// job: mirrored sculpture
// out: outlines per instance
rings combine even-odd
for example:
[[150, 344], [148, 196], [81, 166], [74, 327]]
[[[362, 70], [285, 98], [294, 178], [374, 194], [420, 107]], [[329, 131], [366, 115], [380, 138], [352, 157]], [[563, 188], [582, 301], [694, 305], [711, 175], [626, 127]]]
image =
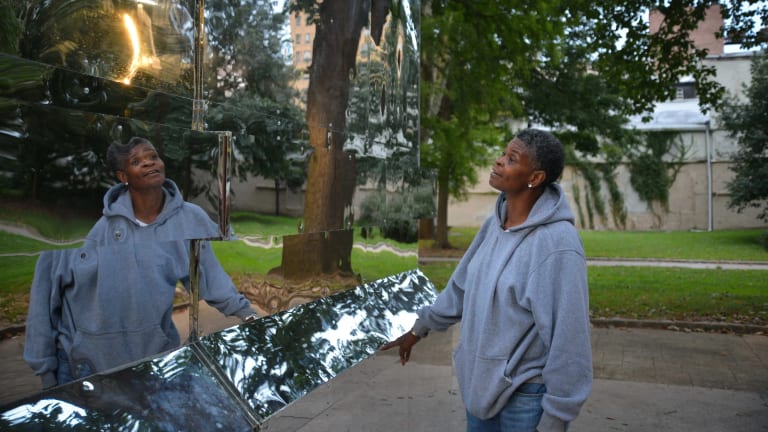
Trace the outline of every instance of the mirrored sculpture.
[[[166, 164], [166, 176], [176, 182], [185, 200], [205, 208], [210, 222], [184, 228], [176, 238], [157, 237], [148, 241], [181, 242], [192, 260], [179, 274], [190, 275], [189, 291], [177, 289], [175, 303], [189, 304], [191, 333], [197, 335], [196, 247], [204, 240], [227, 240], [209, 243], [225, 270], [258, 310], [268, 316], [417, 267], [416, 220], [433, 217], [433, 179], [418, 167], [419, 1], [347, 0], [336, 2], [276, 2], [259, 0], [235, 4], [189, 0], [37, 0], [0, 4], [6, 37], [0, 44], [0, 241], [0, 292], [14, 303], [24, 302], [41, 251], [63, 249], [74, 255], [83, 245], [83, 239], [101, 215], [104, 192], [117, 181], [104, 163], [106, 146], [138, 136], [151, 140]], [[216, 347], [201, 341], [191, 345], [197, 358]], [[258, 411], [253, 394], [237, 400]], [[80, 412], [69, 406], [60, 406], [67, 413]]]
[[164, 355], [114, 371], [91, 376], [41, 393], [0, 408], [0, 429], [9, 431], [42, 428], [53, 430], [109, 429], [114, 430], [219, 430], [240, 431], [253, 430], [281, 409], [350, 367], [370, 356], [384, 343], [397, 337], [411, 327], [419, 308], [434, 301], [436, 292], [431, 282], [417, 269], [367, 284], [248, 323], [239, 325], [204, 337], [194, 343]]

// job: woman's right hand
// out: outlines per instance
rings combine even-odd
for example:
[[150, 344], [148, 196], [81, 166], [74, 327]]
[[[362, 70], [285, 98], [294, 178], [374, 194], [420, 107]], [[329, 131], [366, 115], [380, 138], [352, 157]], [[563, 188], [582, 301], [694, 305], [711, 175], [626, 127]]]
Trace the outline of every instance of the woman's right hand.
[[408, 331], [397, 339], [384, 345], [379, 349], [383, 351], [388, 350], [394, 347], [399, 347], [399, 355], [402, 366], [404, 365], [409, 361], [412, 347], [421, 339], [412, 332]]

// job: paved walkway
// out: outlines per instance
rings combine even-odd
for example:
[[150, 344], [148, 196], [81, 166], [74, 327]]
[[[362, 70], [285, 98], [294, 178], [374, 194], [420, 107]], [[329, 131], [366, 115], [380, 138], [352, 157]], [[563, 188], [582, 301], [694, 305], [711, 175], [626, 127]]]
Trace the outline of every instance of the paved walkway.
[[[593, 391], [580, 416], [572, 425], [570, 432], [621, 431], [644, 432], [747, 432], [768, 431], [768, 335], [743, 335], [644, 329], [609, 328], [595, 327], [592, 331], [595, 378]], [[309, 432], [320, 431], [464, 431], [464, 411], [452, 367], [451, 352], [457, 341], [459, 331], [455, 328], [445, 333], [435, 332], [416, 346], [410, 363], [404, 367], [400, 365], [394, 352], [379, 353], [353, 367], [278, 413], [265, 423], [264, 430]], [[38, 391], [39, 383], [21, 358], [24, 336], [0, 342], [0, 404]], [[209, 332], [236, 324], [238, 320], [223, 318], [205, 305], [201, 305], [201, 330]], [[177, 313], [174, 318], [183, 336], [189, 330], [186, 313]]]
[[[594, 356], [595, 380], [592, 394], [569, 432], [631, 431], [636, 432], [744, 432], [768, 430], [768, 337], [760, 335], [740, 336], [729, 334], [687, 333], [661, 330], [593, 328], [592, 341]], [[401, 367], [395, 353], [380, 353], [352, 368], [275, 415], [268, 421], [264, 430], [309, 432], [332, 431], [414, 431], [457, 432], [465, 430], [465, 414], [450, 361], [450, 353], [459, 333], [454, 330], [441, 334], [435, 332], [414, 348], [411, 362]]]

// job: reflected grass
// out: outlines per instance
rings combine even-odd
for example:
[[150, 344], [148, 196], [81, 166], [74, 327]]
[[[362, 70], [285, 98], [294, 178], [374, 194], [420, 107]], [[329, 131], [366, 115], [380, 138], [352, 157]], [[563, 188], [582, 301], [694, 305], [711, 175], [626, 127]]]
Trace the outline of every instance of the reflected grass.
[[71, 241], [85, 238], [90, 229], [98, 219], [98, 217], [77, 216], [41, 208], [21, 208], [2, 206], [0, 210], [0, 222], [15, 226], [28, 231], [31, 236], [38, 235], [53, 241]]
[[298, 228], [301, 218], [295, 217], [266, 215], [249, 212], [232, 212], [230, 216], [230, 223], [237, 236], [276, 236], [289, 235], [298, 233]]
[[[227, 273], [234, 277], [248, 275], [252, 276], [259, 275], [266, 277], [269, 271], [281, 265], [282, 255], [282, 248], [263, 248], [249, 246], [241, 241], [227, 241], [225, 242], [212, 242], [213, 249], [218, 259]], [[418, 267], [416, 255], [400, 256], [396, 253], [387, 251], [371, 252], [353, 248], [352, 255], [352, 267], [354, 272], [360, 275], [365, 283]]]
[[0, 253], [5, 254], [32, 253], [41, 252], [47, 250], [58, 249], [75, 248], [81, 245], [82, 242], [71, 244], [64, 244], [60, 245], [47, 243], [23, 236], [0, 231]]

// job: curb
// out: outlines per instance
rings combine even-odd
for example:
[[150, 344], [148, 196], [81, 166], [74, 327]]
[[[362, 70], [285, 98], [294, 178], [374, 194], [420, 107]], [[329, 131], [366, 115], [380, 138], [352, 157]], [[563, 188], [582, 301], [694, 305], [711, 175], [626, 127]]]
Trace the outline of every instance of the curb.
[[614, 327], [635, 328], [654, 329], [689, 332], [694, 331], [715, 332], [741, 334], [761, 334], [768, 335], [768, 326], [725, 322], [695, 321], [657, 320], [643, 320], [616, 318], [594, 318], [590, 320], [593, 326], [598, 327]]

